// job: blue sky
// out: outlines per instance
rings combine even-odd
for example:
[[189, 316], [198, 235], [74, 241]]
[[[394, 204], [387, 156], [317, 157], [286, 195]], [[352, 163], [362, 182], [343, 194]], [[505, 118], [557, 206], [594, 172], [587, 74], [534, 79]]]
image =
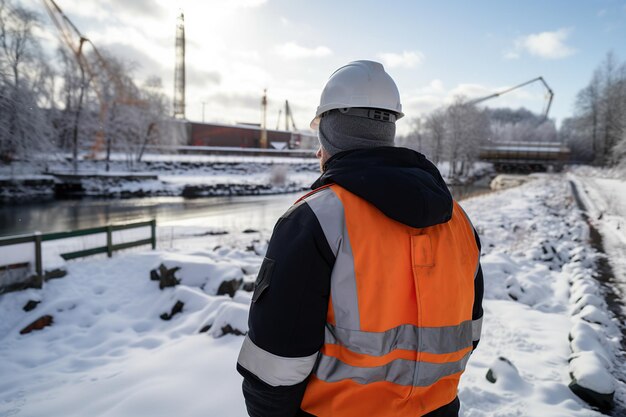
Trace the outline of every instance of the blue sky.
[[[100, 48], [107, 48], [126, 59], [138, 63], [137, 80], [153, 74], [161, 77], [168, 95], [172, 95], [173, 81], [175, 24], [178, 10], [185, 12], [187, 40], [187, 117], [201, 121], [204, 102], [206, 120], [230, 123], [239, 121], [260, 122], [260, 100], [263, 88], [268, 88], [268, 126], [275, 127], [278, 110], [286, 98], [290, 100], [298, 127], [306, 127], [316, 108], [323, 85], [334, 69], [353, 59], [370, 59], [382, 61], [399, 86], [407, 118], [398, 125], [401, 134], [409, 129], [408, 121], [450, 101], [457, 94], [480, 97], [539, 76], [544, 77], [556, 94], [550, 116], [560, 121], [572, 113], [576, 93], [584, 87], [607, 52], [612, 49], [620, 60], [626, 59], [626, 0], [488, 1], [393, 1], [207, 0], [111, 0], [107, 2], [92, 0], [56, 0], [68, 16]], [[538, 83], [484, 104], [491, 106], [525, 107], [539, 113], [544, 106], [544, 89]], [[57, 34], [44, 13], [47, 28], [40, 34], [52, 45]], [[41, 1], [17, 0], [43, 12]]]

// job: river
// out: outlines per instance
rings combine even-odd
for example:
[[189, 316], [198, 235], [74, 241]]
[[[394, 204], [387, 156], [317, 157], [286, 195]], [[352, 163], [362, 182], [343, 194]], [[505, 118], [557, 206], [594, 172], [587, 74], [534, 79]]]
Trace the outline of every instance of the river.
[[[31, 233], [35, 231], [48, 232], [67, 231], [100, 226], [112, 223], [126, 223], [156, 218], [159, 225], [178, 224], [183, 223], [187, 220], [201, 218], [203, 226], [230, 230], [261, 229], [271, 229], [278, 218], [302, 193], [292, 194], [252, 196], [213, 197], [190, 199], [179, 197], [164, 197], [117, 199], [107, 199], [87, 198], [71, 200], [53, 200], [0, 206], [0, 236]], [[450, 187], [456, 199], [461, 199], [490, 191], [487, 182], [470, 185]]]

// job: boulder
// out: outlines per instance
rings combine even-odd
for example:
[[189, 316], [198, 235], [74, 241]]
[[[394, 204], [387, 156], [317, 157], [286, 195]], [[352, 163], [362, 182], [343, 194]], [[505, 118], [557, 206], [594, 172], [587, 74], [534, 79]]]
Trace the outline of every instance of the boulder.
[[238, 279], [223, 281], [218, 288], [216, 295], [223, 295], [228, 294], [232, 298], [235, 294], [235, 293], [241, 286], [243, 282], [242, 278]]
[[494, 361], [488, 370], [485, 378], [490, 382], [498, 385], [502, 388], [509, 391], [522, 392], [528, 390], [529, 384], [523, 380], [518, 371], [511, 361], [504, 357], [500, 357]]
[[163, 320], [168, 321], [172, 318], [177, 314], [183, 311], [184, 303], [180, 301], [177, 301], [170, 311], [170, 313], [165, 313], [161, 314], [160, 318]]
[[51, 315], [44, 315], [39, 318], [21, 330], [20, 333], [21, 335], [30, 333], [34, 331], [42, 330], [44, 328], [52, 325], [54, 320]]
[[607, 363], [598, 355], [594, 352], [587, 351], [573, 355], [569, 363], [570, 375], [572, 380], [569, 386], [573, 393], [591, 405], [603, 410], [610, 410], [614, 404], [614, 396], [616, 383], [614, 378], [607, 369]]
[[28, 312], [34, 310], [41, 301], [35, 300], [30, 300], [23, 306], [23, 310], [26, 312]]
[[166, 267], [162, 262], [157, 268], [150, 270], [150, 279], [152, 280], [159, 281], [159, 287], [161, 290], [168, 287], [173, 287], [180, 284], [180, 280], [176, 277], [175, 273], [181, 268], [177, 266], [170, 268]]
[[568, 387], [573, 393], [586, 402], [602, 411], [607, 412], [614, 408], [614, 392], [606, 394], [597, 392], [593, 390], [580, 385], [574, 377]]

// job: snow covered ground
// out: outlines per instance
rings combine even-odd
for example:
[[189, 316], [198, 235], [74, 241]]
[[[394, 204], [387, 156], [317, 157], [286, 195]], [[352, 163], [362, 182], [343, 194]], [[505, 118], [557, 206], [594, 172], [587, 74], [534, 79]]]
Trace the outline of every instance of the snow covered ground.
[[[252, 282], [260, 265], [271, 229], [250, 233], [224, 226], [225, 235], [187, 218], [184, 227], [159, 227], [159, 233], [171, 233], [167, 242], [159, 239], [159, 250], [152, 252], [133, 251], [113, 257], [71, 261], [67, 278], [49, 281], [43, 289], [0, 295], [0, 417], [9, 416], [190, 416], [246, 416], [235, 362], [243, 337], [224, 333], [224, 329], [245, 332], [250, 293], [240, 290], [233, 297], [216, 294], [216, 282], [227, 278]], [[603, 385], [597, 376], [615, 370], [614, 359], [620, 348], [617, 326], [599, 297], [593, 298], [592, 270], [597, 255], [587, 242], [588, 228], [572, 198], [567, 178], [561, 175], [540, 177], [522, 186], [463, 201], [482, 238], [485, 281], [485, 317], [481, 342], [471, 359], [460, 386], [463, 417], [534, 416], [601, 416], [568, 390], [571, 369], [568, 361], [574, 352], [593, 383]], [[162, 263], [180, 268], [181, 285], [159, 290], [158, 282], [149, 280], [151, 269]], [[52, 326], [21, 336], [20, 330], [45, 314], [55, 317]], [[615, 387], [617, 403], [624, 404], [626, 397], [623, 382], [607, 380], [608, 388]], [[170, 314], [179, 300], [184, 303], [183, 311], [166, 321], [159, 317]], [[569, 344], [569, 333], [587, 335], [580, 344]], [[21, 308], [30, 300], [41, 301], [33, 311], [26, 312]], [[586, 359], [590, 349], [601, 350], [603, 359]], [[494, 384], [484, 378], [490, 368], [497, 378]]]
[[[602, 235], [604, 248], [618, 283], [622, 298], [626, 300], [626, 172], [619, 173], [594, 169], [586, 167], [573, 170], [569, 178], [577, 184], [582, 192], [581, 196], [588, 211], [590, 219]], [[626, 317], [626, 307], [624, 311]]]

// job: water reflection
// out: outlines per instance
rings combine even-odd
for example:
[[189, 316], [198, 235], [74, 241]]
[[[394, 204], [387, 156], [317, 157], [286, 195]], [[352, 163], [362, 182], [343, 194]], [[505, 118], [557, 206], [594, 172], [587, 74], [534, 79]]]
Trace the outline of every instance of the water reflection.
[[[204, 227], [212, 227], [231, 230], [258, 229], [271, 229], [278, 218], [301, 194], [292, 194], [268, 196], [216, 197], [194, 199], [185, 199], [181, 197], [164, 197], [125, 199], [102, 199], [54, 200], [13, 205], [3, 204], [0, 208], [0, 236], [28, 233], [38, 230], [42, 232], [65, 231], [100, 226], [112, 223], [126, 223], [156, 218], [159, 225], [185, 225], [200, 224]], [[488, 191], [487, 184], [474, 184], [467, 186], [452, 186], [451, 190], [456, 199], [461, 199]]]
[[62, 231], [101, 226], [110, 223], [122, 223], [139, 221], [156, 218], [159, 224], [170, 223], [183, 223], [188, 219], [202, 217], [207, 219], [206, 227], [233, 228], [271, 228], [279, 216], [297, 199], [298, 195], [230, 197], [216, 197], [197, 199], [185, 199], [181, 197], [167, 197], [124, 199], [51, 200], [42, 202], [0, 206], [0, 236], [27, 233], [37, 230], [44, 232]]

